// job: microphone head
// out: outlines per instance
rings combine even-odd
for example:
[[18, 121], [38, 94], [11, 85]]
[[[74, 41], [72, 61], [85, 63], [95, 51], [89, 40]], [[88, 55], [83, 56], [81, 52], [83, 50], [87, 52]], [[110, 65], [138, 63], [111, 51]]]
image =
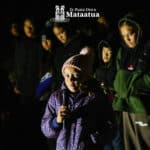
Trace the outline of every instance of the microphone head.
[[67, 92], [65, 88], [62, 92], [62, 97], [63, 99], [62, 104], [65, 105], [66, 105], [67, 101], [66, 100], [66, 92]]

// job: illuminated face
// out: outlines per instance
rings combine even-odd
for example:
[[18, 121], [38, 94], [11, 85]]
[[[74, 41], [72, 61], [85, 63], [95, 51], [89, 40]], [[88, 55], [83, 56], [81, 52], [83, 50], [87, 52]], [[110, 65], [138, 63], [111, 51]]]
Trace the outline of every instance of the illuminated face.
[[126, 45], [130, 48], [135, 48], [137, 44], [137, 34], [134, 32], [132, 27], [127, 25], [122, 25], [120, 28], [120, 32], [123, 39]]
[[27, 19], [26, 21], [25, 19], [24, 26], [24, 32], [26, 36], [30, 38], [31, 37], [33, 37], [35, 30], [34, 26], [31, 21], [32, 20]]
[[70, 91], [73, 93], [75, 93], [81, 90], [80, 89], [80, 88], [82, 84], [83, 80], [83, 76], [81, 72], [75, 68], [71, 67], [70, 68], [69, 66], [65, 68], [64, 71], [64, 75], [65, 83], [67, 87], [69, 90]]
[[107, 47], [103, 47], [102, 50], [102, 59], [104, 63], [108, 63], [110, 60], [112, 55], [112, 51], [111, 48]]
[[105, 16], [102, 16], [98, 18], [97, 21], [100, 25], [104, 25], [106, 27], [110, 26], [109, 25], [107, 20]]
[[45, 39], [47, 40], [42, 40], [42, 47], [46, 50], [48, 50], [52, 48], [52, 41], [49, 39]]
[[18, 36], [19, 34], [17, 24], [12, 24], [10, 29], [10, 33], [14, 36]]
[[54, 27], [53, 30], [53, 32], [57, 39], [63, 44], [65, 44], [67, 41], [68, 40], [66, 31], [61, 27]]

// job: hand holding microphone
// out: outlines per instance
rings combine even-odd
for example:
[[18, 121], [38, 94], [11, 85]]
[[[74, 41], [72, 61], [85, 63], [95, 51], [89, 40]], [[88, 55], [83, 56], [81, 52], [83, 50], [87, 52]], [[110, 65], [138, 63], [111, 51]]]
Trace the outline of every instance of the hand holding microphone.
[[66, 95], [66, 91], [64, 90], [62, 94], [63, 101], [61, 106], [60, 107], [58, 111], [58, 114], [56, 119], [57, 123], [63, 123], [63, 129], [65, 126], [65, 119], [70, 117], [70, 111], [67, 106]]
[[63, 123], [63, 122], [65, 119], [70, 117], [70, 112], [67, 107], [68, 106], [61, 105], [58, 111], [58, 114], [56, 119], [57, 123]]

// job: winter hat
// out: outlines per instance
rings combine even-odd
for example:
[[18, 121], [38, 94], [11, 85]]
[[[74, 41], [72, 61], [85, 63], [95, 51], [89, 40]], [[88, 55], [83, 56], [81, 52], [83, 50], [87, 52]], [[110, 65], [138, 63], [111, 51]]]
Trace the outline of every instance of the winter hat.
[[64, 77], [64, 71], [66, 67], [71, 67], [75, 68], [80, 71], [82, 71], [85, 75], [89, 77], [92, 76], [93, 69], [94, 59], [94, 54], [93, 49], [92, 49], [89, 47], [85, 47], [83, 48], [82, 48], [79, 54], [73, 56], [66, 60], [62, 67], [62, 74]]

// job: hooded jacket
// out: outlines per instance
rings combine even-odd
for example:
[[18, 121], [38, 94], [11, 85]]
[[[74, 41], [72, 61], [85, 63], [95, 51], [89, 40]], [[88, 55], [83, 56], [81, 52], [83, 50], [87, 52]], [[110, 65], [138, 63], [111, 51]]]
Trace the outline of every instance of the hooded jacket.
[[125, 20], [127, 20], [132, 23], [134, 23], [134, 25], [138, 27], [137, 36], [138, 34], [138, 43], [136, 47], [131, 49], [132, 48], [129, 48], [123, 43], [118, 53], [117, 60], [117, 67], [118, 71], [116, 77], [115, 76], [114, 86], [116, 93], [115, 99], [113, 103], [113, 106], [114, 110], [119, 111], [125, 111], [131, 113], [146, 114], [150, 114], [150, 101], [149, 103], [150, 95], [150, 69], [149, 65], [150, 61], [150, 41], [144, 41], [144, 39], [142, 36], [142, 32], [141, 25], [132, 18], [134, 17], [126, 17], [122, 19], [121, 19], [119, 23], [120, 23]]
[[[74, 95], [69, 92], [63, 84], [60, 90], [55, 91], [50, 97], [50, 98], [47, 104], [45, 112], [42, 118], [41, 124], [41, 128], [44, 135], [48, 138], [57, 138], [56, 150], [85, 150], [98, 149], [97, 145], [99, 137], [103, 135], [105, 131], [106, 123], [107, 120], [112, 113], [110, 112], [111, 110], [106, 103], [105, 98], [102, 92], [98, 91], [93, 88], [91, 88], [92, 92], [89, 96], [86, 91]], [[65, 93], [66, 104], [70, 110], [71, 111], [71, 115], [70, 119], [66, 119], [65, 122], [65, 126], [62, 125], [64, 124], [57, 124], [56, 122], [56, 118], [58, 111], [59, 107], [61, 106], [63, 102], [63, 97], [62, 97], [64, 90], [66, 94]], [[105, 113], [105, 117], [103, 117], [104, 115]], [[105, 142], [104, 138], [103, 136], [103, 139]], [[93, 80], [92, 82], [89, 83], [93, 83]], [[109, 131], [108, 128], [107, 131]]]
[[[103, 40], [99, 43], [98, 50], [98, 57], [99, 61], [98, 66], [96, 69], [95, 74], [96, 79], [99, 81], [101, 82], [99, 83], [104, 83], [105, 86], [109, 88], [112, 88], [113, 86], [113, 82], [115, 77], [116, 71], [115, 58], [115, 48], [114, 50], [115, 46], [111, 43], [110, 45], [110, 42], [106, 41], [103, 41]], [[112, 55], [109, 62], [108, 63], [104, 63], [102, 60], [102, 49], [104, 46], [112, 48]]]
[[40, 65], [41, 55], [40, 46], [38, 42], [38, 38], [28, 38], [24, 36], [22, 40], [23, 41], [18, 42], [15, 50], [15, 67], [16, 83], [17, 88], [20, 90], [22, 95], [25, 96], [34, 96], [35, 94], [35, 90], [39, 80], [40, 72]]

